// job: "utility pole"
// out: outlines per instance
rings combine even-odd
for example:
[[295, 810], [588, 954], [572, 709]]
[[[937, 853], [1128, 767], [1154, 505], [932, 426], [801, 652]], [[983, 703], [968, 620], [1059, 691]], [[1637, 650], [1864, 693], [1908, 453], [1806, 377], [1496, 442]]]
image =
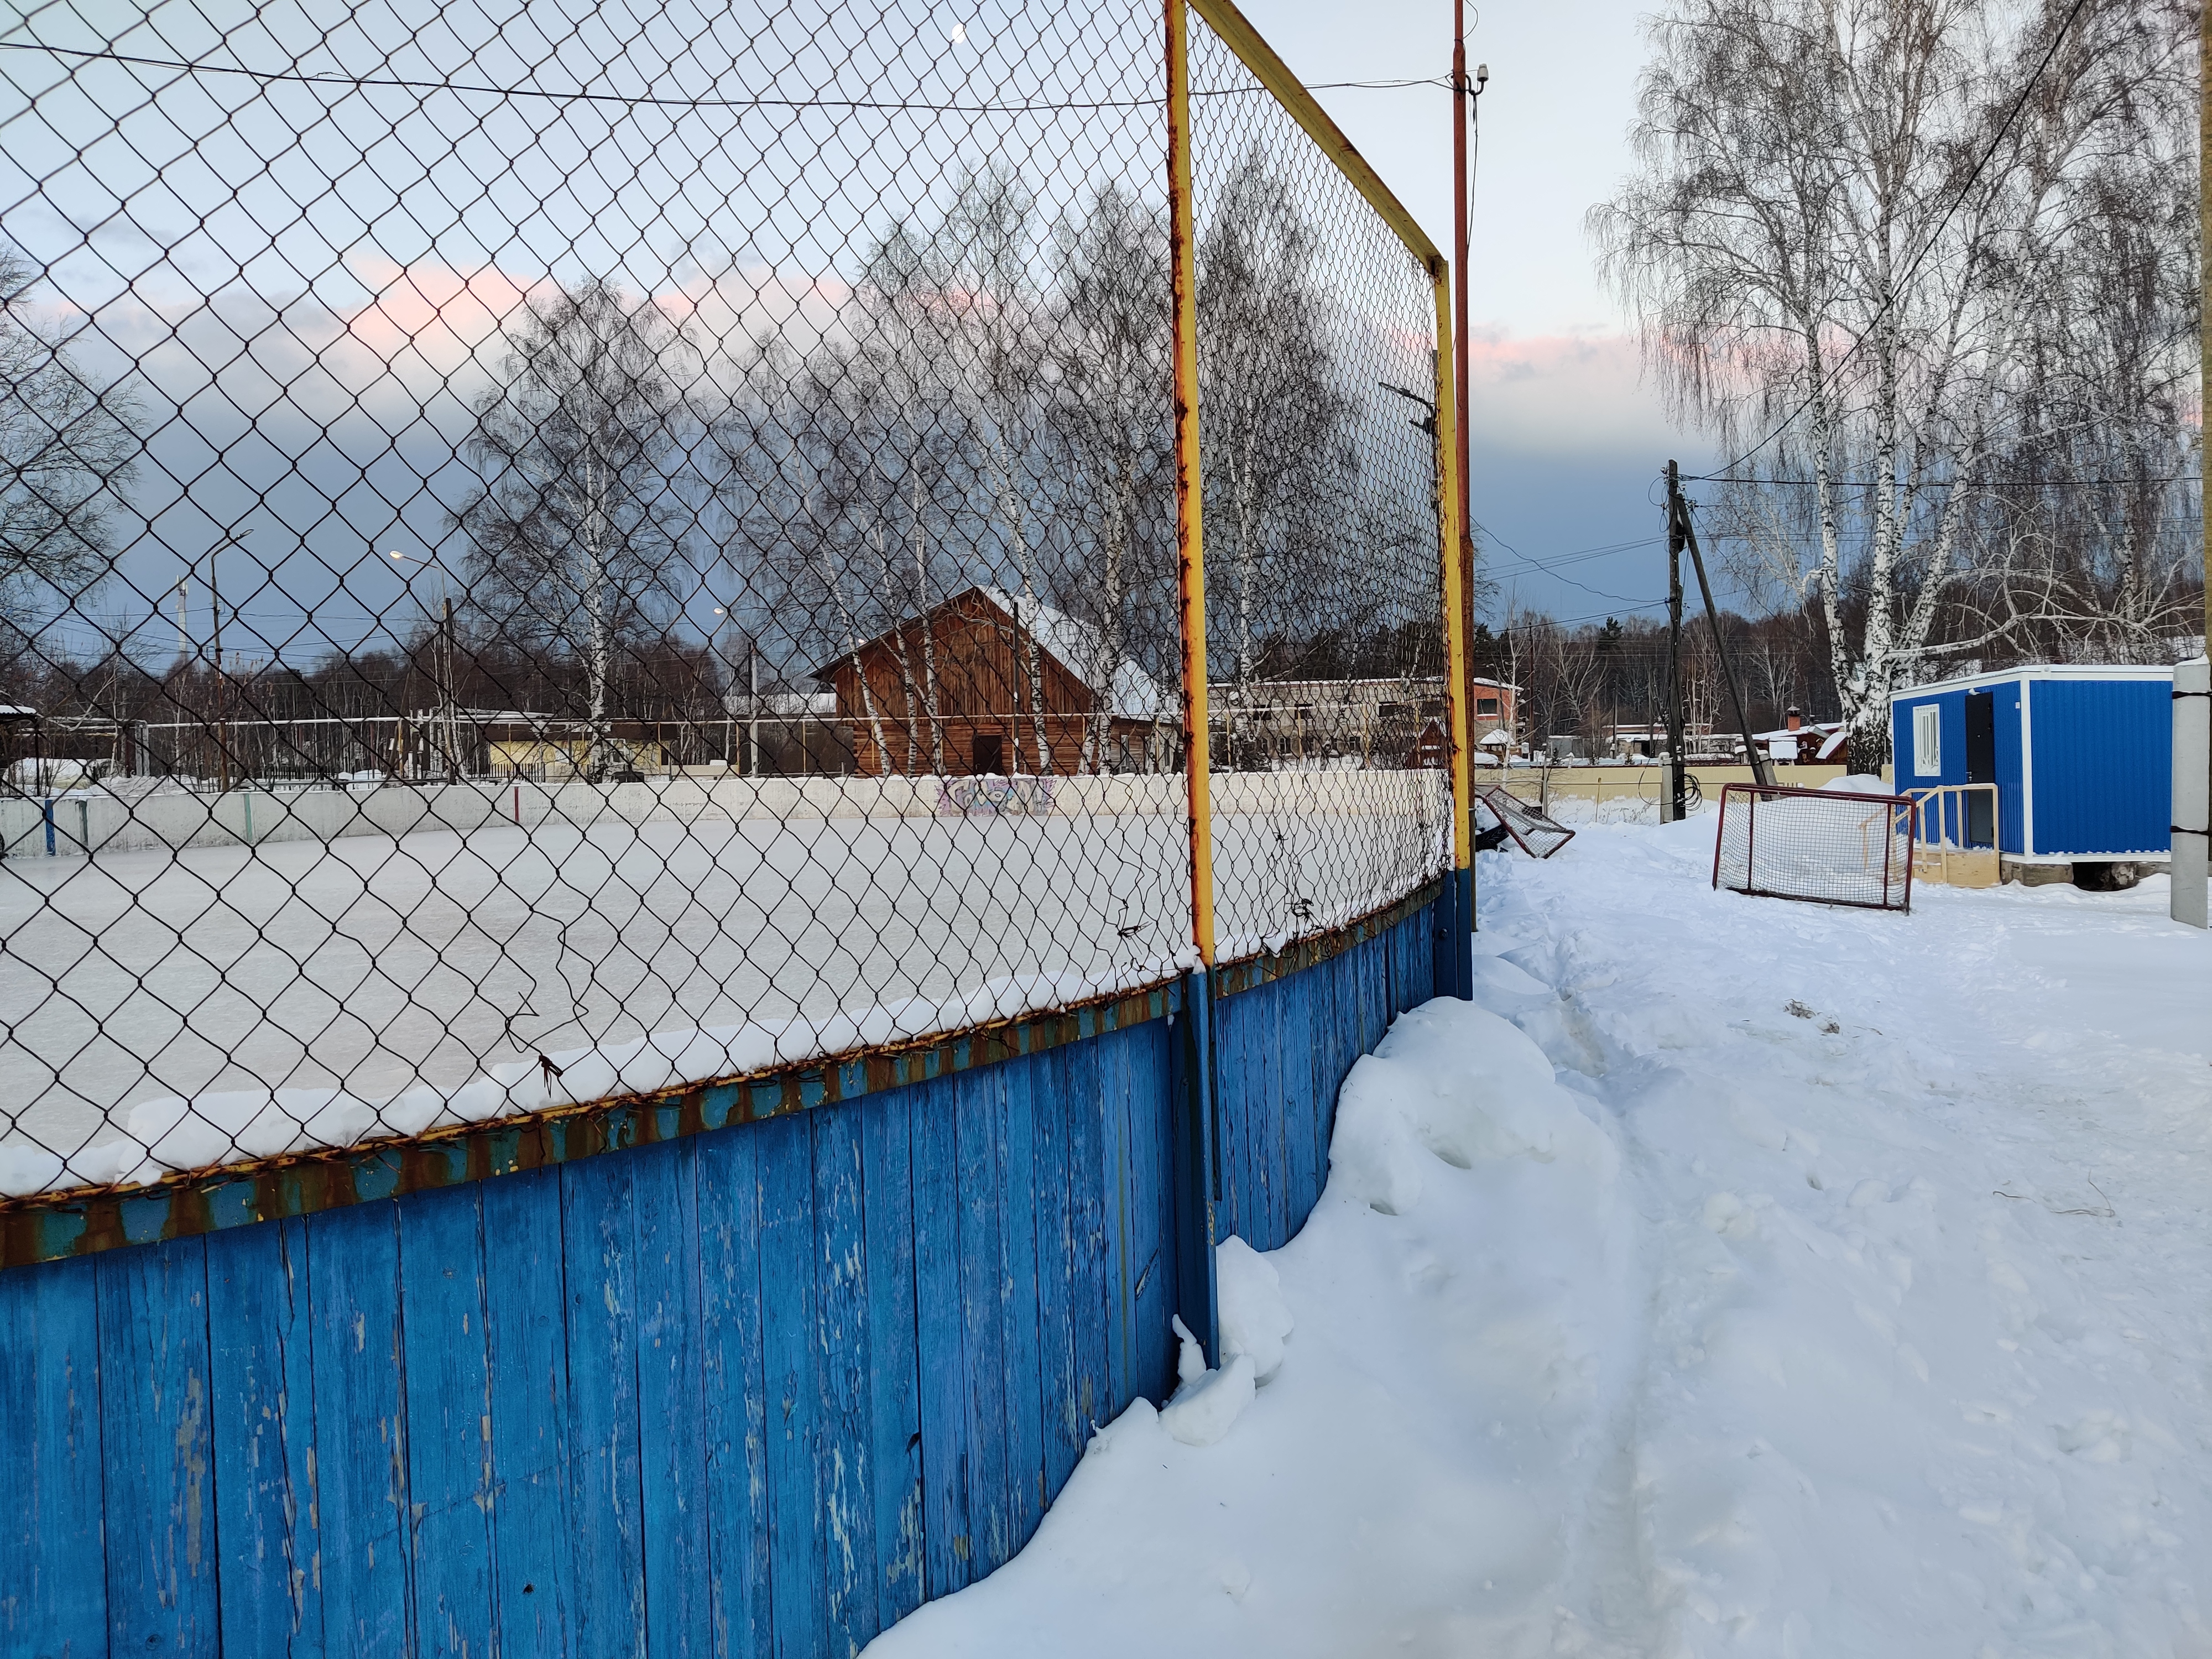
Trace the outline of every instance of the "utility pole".
[[[1677, 465], [1671, 459], [1668, 465], [1669, 509], [1674, 528], [1670, 530], [1670, 550], [1675, 546], [1677, 537], [1689, 550], [1730, 705], [1754, 781], [1763, 787], [1772, 787], [1775, 782], [1771, 761], [1761, 759], [1723, 635], [1719, 618], [1686, 501], [1680, 495]], [[1674, 560], [1674, 611], [1678, 619], [1680, 612], [1679, 559]]]
[[459, 723], [457, 701], [453, 690], [454, 646], [454, 611], [452, 599], [443, 596], [441, 632], [441, 680], [442, 710], [446, 726], [447, 781], [450, 784], [459, 781]]
[[[1465, 35], [1465, 0], [1455, 0], [1452, 76], [1454, 117], [1454, 356], [1456, 445], [1455, 465], [1461, 507], [1462, 545], [1458, 550], [1465, 614], [1462, 624], [1467, 639], [1473, 640], [1474, 582], [1470, 483], [1469, 250], [1472, 174], [1470, 137], [1481, 89], [1487, 78], [1487, 65], [1479, 65], [1472, 86], [1468, 75]], [[1457, 690], [1473, 710], [1473, 659], [1470, 652], [1466, 669], [1470, 684]]]
[[1681, 649], [1682, 597], [1680, 556], [1682, 547], [1682, 520], [1677, 510], [1679, 477], [1677, 464], [1670, 460], [1667, 468], [1667, 531], [1668, 571], [1668, 666], [1666, 713], [1668, 759], [1661, 813], [1662, 821], [1677, 822], [1686, 817], [1686, 737], [1683, 713]]
[[227, 720], [227, 683], [222, 635], [222, 611], [216, 571], [217, 556], [226, 547], [242, 545], [244, 538], [252, 532], [250, 528], [221, 538], [208, 550], [207, 562], [212, 617], [212, 644], [215, 678], [214, 694], [215, 699], [214, 722], [217, 749], [219, 792], [227, 793], [231, 786], [231, 760]]

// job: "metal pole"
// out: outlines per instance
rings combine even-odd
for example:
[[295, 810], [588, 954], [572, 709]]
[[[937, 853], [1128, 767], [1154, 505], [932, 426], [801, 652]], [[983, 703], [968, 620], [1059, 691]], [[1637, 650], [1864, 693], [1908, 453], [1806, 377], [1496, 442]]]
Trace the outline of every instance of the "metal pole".
[[1176, 513], [1184, 762], [1188, 796], [1192, 939], [1200, 965], [1183, 978], [1181, 1040], [1170, 1048], [1177, 1080], [1173, 1135], [1176, 1296], [1186, 1328], [1197, 1333], [1209, 1365], [1222, 1364], [1215, 1255], [1215, 1206], [1221, 1199], [1212, 1031], [1215, 951], [1206, 599], [1203, 548], [1191, 118], [1187, 0], [1164, 0], [1167, 176], [1170, 210]]
[[[1471, 1000], [1473, 984], [1471, 936], [1475, 917], [1471, 767], [1473, 690], [1470, 679], [1463, 507], [1460, 492], [1466, 458], [1443, 350], [1436, 356], [1437, 400], [1436, 456], [1449, 732], [1453, 842], [1453, 902], [1447, 909], [1455, 918], [1449, 937], [1451, 994]], [[1452, 298], [1441, 258], [1431, 264], [1437, 326], [1440, 342], [1451, 331], [1448, 307]], [[1460, 394], [1464, 397], [1464, 342], [1455, 337], [1455, 356], [1461, 369]]]
[[1681, 518], [1678, 511], [1679, 470], [1676, 462], [1668, 460], [1666, 472], [1668, 597], [1668, 675], [1666, 716], [1669, 760], [1665, 818], [1676, 823], [1686, 817], [1686, 749], [1681, 655], [1682, 590], [1680, 576]]
[[[453, 688], [454, 607], [449, 596], [442, 598], [441, 637], [441, 684], [446, 728], [447, 780], [449, 784], [459, 781], [459, 727], [457, 707]], [[444, 579], [441, 568], [441, 580], [442, 589]]]
[[757, 668], [757, 648], [756, 643], [749, 647], [749, 710], [748, 730], [749, 763], [747, 775], [757, 776], [760, 768], [760, 757], [758, 726], [759, 699]]
[[[1472, 497], [1468, 440], [1470, 405], [1469, 331], [1469, 237], [1470, 189], [1468, 143], [1472, 105], [1468, 78], [1465, 34], [1465, 0], [1454, 0], [1454, 35], [1452, 64], [1454, 129], [1453, 152], [1455, 210], [1454, 216], [1452, 348], [1455, 440], [1439, 459], [1455, 471], [1461, 514], [1464, 515]], [[1462, 515], [1459, 541], [1454, 545], [1461, 568], [1461, 588], [1464, 604], [1471, 605], [1473, 588], [1473, 546]]]
[[1170, 197], [1176, 519], [1181, 620], [1183, 720], [1190, 854], [1193, 940], [1205, 969], [1211, 970], [1215, 957], [1206, 599], [1202, 528], [1194, 216], [1188, 53], [1188, 20], [1184, 0], [1164, 0], [1166, 33], [1168, 189]]
[[215, 720], [217, 747], [219, 793], [227, 793], [230, 785], [229, 749], [226, 721], [227, 707], [225, 669], [221, 628], [221, 608], [217, 575], [217, 557], [222, 543], [209, 552], [209, 580], [212, 612], [212, 642], [215, 675]]

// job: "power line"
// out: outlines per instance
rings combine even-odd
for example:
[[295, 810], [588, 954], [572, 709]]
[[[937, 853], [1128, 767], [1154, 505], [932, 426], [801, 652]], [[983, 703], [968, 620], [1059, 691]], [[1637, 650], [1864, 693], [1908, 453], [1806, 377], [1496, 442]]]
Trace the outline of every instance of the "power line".
[[[184, 74], [228, 75], [262, 82], [325, 86], [350, 89], [397, 89], [419, 94], [441, 92], [495, 97], [686, 109], [822, 109], [940, 113], [1008, 113], [1091, 111], [1164, 105], [1165, 96], [1093, 100], [1028, 100], [1018, 103], [939, 103], [863, 99], [747, 97], [686, 97], [497, 86], [459, 82], [255, 70], [246, 66], [161, 59], [120, 52], [58, 46], [35, 41], [0, 41], [0, 49], [33, 51], [88, 61], [102, 61]], [[1449, 84], [1442, 77], [1426, 77], [1304, 83], [1308, 91], [1348, 89], [1391, 90]], [[1256, 84], [1191, 90], [1194, 99], [1265, 93], [1266, 88]]]
[[2087, 2], [2075, 1], [2051, 37], [2051, 42], [1981, 156], [1928, 238], [1871, 319], [1834, 365], [1824, 373], [1797, 407], [1751, 447], [1723, 466], [1722, 472], [1731, 473], [1771, 442], [1804, 412], [1856, 353], [1875, 326], [1893, 307], [1898, 295], [1907, 286], [1993, 157]]
[[1560, 574], [1554, 566], [1580, 558], [1593, 557], [1651, 544], [1654, 538], [1605, 547], [1583, 550], [1550, 562], [1522, 554], [1470, 514], [1469, 522], [1482, 536], [1522, 562], [1524, 568], [1538, 570], [1595, 597], [1626, 604], [1636, 603], [1623, 596], [1597, 589]]
[[[1896, 488], [1916, 491], [1960, 487], [1978, 489], [2029, 489], [2108, 487], [2197, 482], [2199, 474], [2175, 474], [2141, 479], [2117, 478], [2032, 480], [1993, 480], [1974, 483], [1949, 480], [1886, 485], [1874, 480], [1829, 479], [1830, 486], [1848, 489]], [[1733, 477], [1725, 474], [1698, 475], [1681, 474], [1683, 482], [1716, 482], [1728, 483], [1812, 485], [1821, 482], [1816, 478]]]

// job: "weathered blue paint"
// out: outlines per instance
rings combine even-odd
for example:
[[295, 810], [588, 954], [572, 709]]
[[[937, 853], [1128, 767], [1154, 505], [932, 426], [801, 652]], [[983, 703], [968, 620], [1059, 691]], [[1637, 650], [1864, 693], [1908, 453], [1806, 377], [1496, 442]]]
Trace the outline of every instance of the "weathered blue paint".
[[[1269, 1249], [1297, 1230], [1321, 1192], [1335, 1087], [1395, 1013], [1435, 986], [1437, 915], [1426, 904], [1276, 963], [1232, 967], [1194, 1015], [1102, 1023], [1081, 1038], [719, 1129], [639, 1105], [609, 1150], [496, 1174], [462, 1146], [424, 1152], [465, 1173], [450, 1185], [395, 1155], [357, 1176], [393, 1195], [319, 1211], [0, 1272], [0, 1382], [11, 1420], [0, 1442], [0, 1656], [591, 1653], [840, 1656], [922, 1602], [981, 1577], [1024, 1544], [1098, 1424], [1173, 1386], [1171, 1320], [1228, 1231]], [[1193, 1104], [1188, 1045], [1211, 1066], [1210, 1111]]]
[[[1893, 779], [1899, 793], [1966, 783], [1966, 710], [1968, 695], [1987, 694], [1992, 698], [1999, 850], [2014, 858], [2055, 860], [2136, 854], [2157, 856], [2169, 850], [2171, 839], [2171, 670], [2152, 666], [2094, 667], [2067, 665], [1977, 675], [1897, 693], [1891, 701]], [[1938, 710], [1938, 765], [1923, 772], [1915, 743], [1916, 711], [1930, 706]], [[1941, 831], [1956, 842], [1962, 838], [1948, 802]]]

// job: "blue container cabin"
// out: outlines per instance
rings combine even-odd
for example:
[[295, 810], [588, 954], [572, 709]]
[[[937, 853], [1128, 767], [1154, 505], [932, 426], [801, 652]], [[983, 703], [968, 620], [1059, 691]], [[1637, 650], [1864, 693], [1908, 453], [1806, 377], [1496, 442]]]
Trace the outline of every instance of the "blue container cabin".
[[1891, 720], [1893, 786], [1900, 794], [1967, 782], [1997, 786], [1996, 823], [1946, 821], [1941, 830], [1956, 846], [1995, 846], [2010, 865], [2164, 860], [2170, 853], [2172, 671], [2168, 666], [2064, 665], [2024, 667], [1967, 676], [1892, 694]]

